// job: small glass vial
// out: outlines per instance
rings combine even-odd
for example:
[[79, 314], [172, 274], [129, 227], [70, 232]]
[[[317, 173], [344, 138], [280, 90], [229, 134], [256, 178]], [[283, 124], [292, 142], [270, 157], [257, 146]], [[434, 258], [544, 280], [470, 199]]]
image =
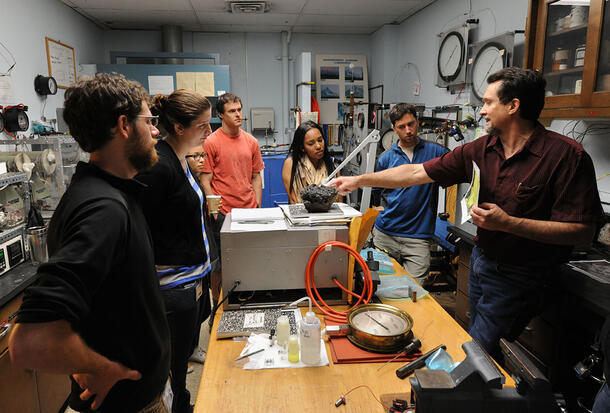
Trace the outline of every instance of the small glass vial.
[[277, 317], [276, 336], [277, 340], [277, 344], [282, 347], [286, 345], [290, 334], [290, 326], [288, 317], [284, 315]]
[[294, 334], [289, 336], [288, 341], [288, 361], [292, 363], [297, 363], [299, 360], [299, 345], [298, 336]]

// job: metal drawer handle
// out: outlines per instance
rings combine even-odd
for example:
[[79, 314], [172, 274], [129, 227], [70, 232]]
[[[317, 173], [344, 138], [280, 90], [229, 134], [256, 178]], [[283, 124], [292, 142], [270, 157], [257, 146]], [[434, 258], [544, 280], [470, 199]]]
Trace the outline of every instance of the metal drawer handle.
[[7, 334], [11, 327], [11, 323], [7, 323], [1, 326], [0, 327], [0, 339], [4, 337]]

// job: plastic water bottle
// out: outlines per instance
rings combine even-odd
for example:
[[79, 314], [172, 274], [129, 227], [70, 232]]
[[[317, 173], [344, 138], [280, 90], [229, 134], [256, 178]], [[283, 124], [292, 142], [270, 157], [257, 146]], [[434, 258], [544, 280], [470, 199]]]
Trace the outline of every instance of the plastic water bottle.
[[321, 342], [321, 323], [313, 311], [307, 311], [305, 318], [301, 321], [300, 332], [300, 347], [301, 361], [305, 364], [317, 364], [320, 362]]

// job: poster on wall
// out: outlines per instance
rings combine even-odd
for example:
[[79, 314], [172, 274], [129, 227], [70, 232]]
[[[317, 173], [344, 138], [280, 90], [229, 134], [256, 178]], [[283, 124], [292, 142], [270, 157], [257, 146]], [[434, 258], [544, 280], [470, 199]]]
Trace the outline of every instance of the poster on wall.
[[343, 114], [340, 109], [343, 105], [339, 103], [349, 102], [351, 92], [353, 92], [355, 101], [368, 101], [368, 76], [366, 62], [366, 56], [362, 55], [316, 55], [316, 95], [320, 108], [320, 124], [339, 124], [343, 122]]

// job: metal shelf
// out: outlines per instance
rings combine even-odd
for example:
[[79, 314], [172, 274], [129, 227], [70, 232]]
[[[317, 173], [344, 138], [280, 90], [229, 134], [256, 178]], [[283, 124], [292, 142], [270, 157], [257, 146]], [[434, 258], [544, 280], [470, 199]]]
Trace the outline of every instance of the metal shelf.
[[0, 233], [0, 244], [5, 242], [8, 241], [16, 236], [21, 236], [23, 233], [25, 226], [25, 224], [21, 224], [17, 226], [8, 230], [6, 230]]
[[19, 172], [7, 172], [9, 173], [0, 174], [0, 187], [6, 185], [24, 182], [28, 181], [27, 180], [27, 176], [25, 173]]

